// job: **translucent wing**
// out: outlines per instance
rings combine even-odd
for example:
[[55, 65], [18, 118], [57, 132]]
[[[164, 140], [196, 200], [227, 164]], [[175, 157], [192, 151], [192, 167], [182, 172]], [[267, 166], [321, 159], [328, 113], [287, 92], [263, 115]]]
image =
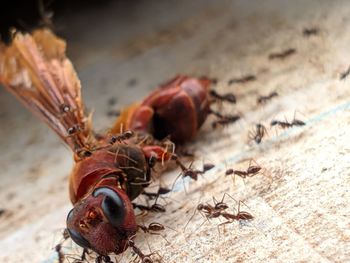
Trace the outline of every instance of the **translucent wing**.
[[35, 31], [31, 34], [25, 34], [17, 33], [9, 46], [0, 43], [0, 82], [28, 108], [37, 115], [51, 127], [69, 146], [76, 153], [91, 148], [95, 141], [92, 134], [90, 118], [87, 118], [84, 114], [84, 109], [81, 94], [81, 89], [80, 82], [70, 61], [65, 55], [65, 50], [66, 46], [65, 42], [57, 37], [49, 30], [44, 29]]

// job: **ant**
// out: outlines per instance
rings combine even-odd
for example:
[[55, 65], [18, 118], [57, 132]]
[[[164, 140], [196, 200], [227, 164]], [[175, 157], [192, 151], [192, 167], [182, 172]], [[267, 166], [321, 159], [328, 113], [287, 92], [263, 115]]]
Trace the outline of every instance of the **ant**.
[[237, 212], [236, 214], [226, 213], [228, 212], [222, 213], [222, 215], [227, 221], [220, 224], [221, 225], [223, 225], [231, 223], [235, 221], [246, 220], [250, 220], [254, 219], [254, 216], [249, 213], [250, 212], [242, 211], [240, 209], [240, 204], [244, 202], [240, 200], [239, 199]]
[[273, 97], [277, 97], [278, 95], [278, 93], [274, 91], [275, 92], [271, 92], [269, 95], [263, 96], [259, 96], [257, 99], [257, 104], [264, 104], [268, 101], [272, 99]]
[[275, 126], [277, 125], [281, 127], [283, 129], [290, 128], [294, 126], [302, 126], [306, 125], [306, 123], [302, 121], [295, 118], [295, 115], [292, 122], [284, 121], [272, 120], [270, 124], [271, 126]]
[[214, 98], [222, 101], [226, 101], [234, 104], [236, 103], [236, 98], [234, 94], [230, 93], [224, 94], [222, 95], [218, 94], [215, 90], [211, 90], [210, 93], [210, 95]]
[[138, 225], [139, 229], [143, 231], [144, 233], [155, 234], [153, 235], [158, 235], [160, 234], [156, 232], [163, 231], [165, 228], [162, 224], [154, 222], [151, 223], [150, 223], [148, 227], [143, 225]]
[[279, 53], [271, 53], [268, 58], [271, 60], [276, 59], [283, 59], [295, 53], [296, 53], [296, 49], [292, 48], [290, 48], [286, 50]]
[[57, 253], [58, 257], [58, 261], [59, 263], [63, 263], [65, 258], [65, 256], [63, 252], [62, 251], [62, 244], [58, 244], [55, 246], [55, 250]]
[[257, 125], [256, 123], [255, 130], [253, 131], [249, 131], [249, 132], [248, 136], [250, 140], [254, 140], [257, 144], [260, 144], [262, 140], [262, 139], [267, 131], [267, 130], [264, 125], [263, 125], [259, 123]]
[[151, 256], [155, 254], [154, 252], [150, 254], [145, 255], [135, 244], [135, 243], [132, 238], [130, 240], [129, 238], [128, 245], [131, 249], [132, 247], [133, 252], [140, 258], [142, 263], [153, 263], [153, 259], [152, 261]]
[[113, 135], [110, 140], [110, 144], [113, 144], [117, 142], [121, 142], [125, 140], [127, 140], [133, 137], [134, 136], [134, 132], [130, 130], [129, 130], [127, 131], [126, 131], [118, 135]]
[[254, 176], [258, 174], [262, 168], [258, 165], [251, 165], [252, 160], [250, 160], [248, 168], [244, 171], [245, 170], [235, 170], [231, 168], [226, 170], [225, 175], [231, 175], [233, 174], [242, 177], [243, 179], [247, 177], [251, 177]]
[[319, 29], [317, 28], [306, 28], [303, 30], [303, 34], [305, 37], [309, 37], [313, 35], [317, 35], [319, 33]]
[[133, 207], [134, 209], [137, 208], [141, 210], [142, 211], [146, 211], [158, 213], [162, 213], [166, 212], [166, 210], [164, 206], [160, 204], [158, 204], [156, 203], [151, 206], [147, 206], [133, 203]]
[[340, 80], [343, 80], [347, 78], [347, 77], [350, 73], [350, 67], [348, 67], [348, 68], [345, 72], [341, 73], [340, 78]]
[[202, 213], [204, 213], [205, 216], [208, 220], [213, 218], [224, 217], [227, 221], [223, 223], [222, 223], [218, 226], [225, 224], [232, 223], [235, 219], [236, 221], [243, 220], [250, 220], [254, 218], [249, 212], [244, 211], [240, 211], [240, 204], [243, 203], [241, 200], [238, 203], [238, 207], [237, 214], [233, 214], [226, 211], [229, 207], [224, 201], [225, 196], [227, 195], [236, 201], [234, 198], [229, 195], [230, 194], [225, 193], [222, 198], [221, 202], [217, 202], [213, 197], [214, 205], [213, 207], [211, 204], [205, 204], [201, 203], [197, 206], [197, 210]]
[[151, 200], [156, 199], [161, 195], [164, 195], [172, 191], [170, 190], [172, 189], [169, 189], [164, 187], [160, 187], [157, 192], [158, 193], [152, 193], [144, 191], [142, 194], [146, 196]]
[[228, 85], [231, 85], [235, 83], [240, 83], [242, 84], [247, 82], [254, 81], [256, 80], [256, 76], [252, 75], [248, 75], [246, 76], [245, 76], [241, 78], [230, 79], [228, 82]]
[[[198, 175], [201, 175], [213, 168], [216, 166], [212, 164], [204, 164], [202, 170], [193, 169], [191, 168], [193, 163], [192, 161], [189, 167], [187, 167], [178, 160], [177, 156], [174, 155], [172, 159], [175, 160], [177, 165], [181, 168], [182, 172], [179, 176], [183, 175], [182, 176], [183, 178], [188, 177], [189, 177], [194, 180], [197, 181], [198, 177]], [[177, 178], [175, 181], [176, 182]]]
[[241, 118], [240, 114], [232, 115], [227, 115], [225, 116], [218, 112], [211, 110], [210, 109], [210, 113], [214, 115], [219, 119], [213, 122], [212, 121], [212, 126], [214, 129], [219, 125], [224, 126], [233, 123], [237, 121]]
[[108, 255], [97, 255], [99, 256], [95, 259], [95, 263], [113, 263]]

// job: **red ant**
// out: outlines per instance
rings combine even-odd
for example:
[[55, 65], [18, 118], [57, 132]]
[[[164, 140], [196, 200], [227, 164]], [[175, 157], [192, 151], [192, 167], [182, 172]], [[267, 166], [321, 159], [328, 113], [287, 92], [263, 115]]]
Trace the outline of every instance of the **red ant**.
[[126, 131], [122, 133], [117, 135], [113, 135], [110, 140], [110, 144], [113, 144], [117, 142], [121, 142], [125, 140], [127, 140], [133, 137], [134, 136], [134, 132], [130, 130]]
[[248, 135], [248, 136], [250, 140], [254, 140], [257, 144], [260, 144], [262, 140], [262, 139], [267, 131], [264, 125], [263, 125], [259, 123], [255, 125], [257, 126], [256, 127], [254, 131], [250, 131]]
[[235, 170], [231, 168], [226, 170], [225, 175], [231, 175], [233, 174], [239, 176], [243, 178], [250, 177], [254, 176], [259, 173], [262, 168], [260, 166], [256, 165], [251, 165], [252, 160], [250, 160], [249, 165], [246, 171], [242, 170]]
[[[250, 220], [254, 218], [249, 212], [244, 211], [240, 211], [240, 203], [243, 203], [243, 201], [238, 201], [238, 209], [236, 214], [233, 214], [226, 211], [229, 207], [224, 201], [224, 197], [228, 196], [236, 202], [237, 202], [233, 197], [226, 193], [222, 197], [221, 201], [217, 202], [217, 200], [213, 197], [214, 206], [208, 203], [204, 204], [203, 203], [199, 203], [195, 211], [196, 212], [197, 211], [201, 213], [208, 220], [221, 217], [226, 218], [224, 219], [228, 220], [222, 223], [218, 226], [226, 224], [231, 223], [235, 220], [237, 221], [242, 220]], [[195, 214], [196, 213], [194, 213], [185, 227], [186, 229], [187, 224], [188, 224]]]

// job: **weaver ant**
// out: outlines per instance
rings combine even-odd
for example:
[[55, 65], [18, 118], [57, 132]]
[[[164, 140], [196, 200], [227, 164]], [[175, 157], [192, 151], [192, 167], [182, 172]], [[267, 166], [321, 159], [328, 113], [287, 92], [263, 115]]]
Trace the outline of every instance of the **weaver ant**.
[[265, 96], [259, 96], [257, 99], [257, 104], [264, 104], [268, 101], [272, 99], [273, 97], [277, 97], [278, 95], [278, 93], [274, 91], [275, 92], [272, 92], [269, 94]]
[[250, 140], [254, 140], [257, 144], [260, 144], [262, 140], [262, 139], [267, 131], [267, 130], [264, 125], [263, 125], [259, 123], [257, 125], [256, 123], [255, 130], [253, 131], [249, 131], [249, 132], [248, 136]]

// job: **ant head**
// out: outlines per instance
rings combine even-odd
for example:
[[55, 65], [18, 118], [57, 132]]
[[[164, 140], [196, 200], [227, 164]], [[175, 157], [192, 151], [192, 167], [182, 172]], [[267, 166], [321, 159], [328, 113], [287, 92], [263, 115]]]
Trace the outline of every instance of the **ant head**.
[[106, 255], [113, 252], [117, 254], [121, 253], [126, 250], [129, 239], [136, 233], [137, 227], [134, 212], [130, 201], [124, 192], [119, 189], [108, 187], [100, 187], [95, 189], [92, 193], [77, 203], [67, 216], [67, 229], [69, 234], [73, 241], [84, 248], [93, 250], [99, 254]]

